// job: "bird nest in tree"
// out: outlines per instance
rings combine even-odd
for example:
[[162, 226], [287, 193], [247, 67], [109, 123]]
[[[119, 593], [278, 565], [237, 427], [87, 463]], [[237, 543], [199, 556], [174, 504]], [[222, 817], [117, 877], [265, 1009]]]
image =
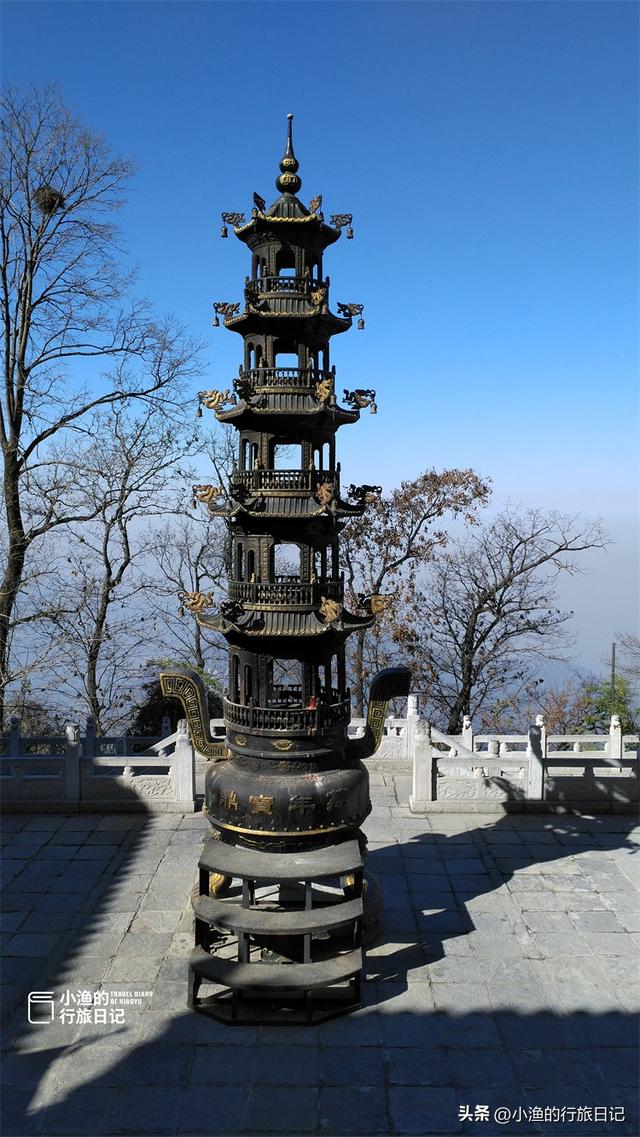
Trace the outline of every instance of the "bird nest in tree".
[[34, 192], [34, 198], [36, 205], [40, 211], [46, 214], [51, 214], [64, 207], [65, 199], [63, 194], [47, 184], [43, 184]]

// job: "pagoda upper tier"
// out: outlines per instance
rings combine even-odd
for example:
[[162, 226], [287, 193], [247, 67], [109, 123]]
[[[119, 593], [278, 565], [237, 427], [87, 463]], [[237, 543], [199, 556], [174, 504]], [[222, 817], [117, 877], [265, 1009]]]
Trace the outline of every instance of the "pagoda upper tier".
[[280, 173], [276, 181], [276, 187], [281, 194], [269, 208], [259, 194], [254, 194], [254, 207], [250, 222], [243, 224], [240, 216], [234, 227], [236, 235], [255, 252], [260, 245], [273, 240], [275, 226], [279, 232], [289, 231], [295, 226], [297, 230], [296, 240], [320, 252], [340, 238], [340, 225], [326, 225], [321, 209], [322, 199], [319, 195], [306, 207], [297, 196], [302, 186], [302, 181], [298, 173], [299, 164], [294, 154], [292, 136], [292, 115], [288, 115], [288, 132], [286, 149], [280, 164]]
[[303, 431], [311, 426], [315, 430], [330, 430], [335, 432], [340, 426], [357, 422], [360, 416], [359, 408], [344, 408], [337, 403], [334, 390], [335, 376], [331, 373], [313, 369], [275, 368], [259, 368], [241, 372], [234, 385], [238, 400], [234, 405], [215, 411], [219, 422], [236, 424], [239, 429], [270, 430], [270, 419], [287, 415], [294, 429]]

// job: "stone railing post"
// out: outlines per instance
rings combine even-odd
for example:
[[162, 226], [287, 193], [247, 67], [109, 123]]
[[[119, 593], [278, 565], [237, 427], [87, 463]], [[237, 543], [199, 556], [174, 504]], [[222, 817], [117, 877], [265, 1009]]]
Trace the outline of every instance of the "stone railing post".
[[173, 758], [175, 792], [177, 801], [193, 808], [195, 798], [195, 762], [193, 748], [187, 730], [187, 721], [183, 719], [178, 722]]
[[406, 756], [412, 763], [414, 758], [415, 740], [416, 732], [419, 721], [418, 710], [418, 696], [410, 694], [407, 700], [406, 735]]
[[618, 715], [612, 715], [610, 723], [609, 752], [609, 757], [621, 760], [623, 757], [623, 740], [621, 723]]
[[536, 723], [529, 728], [529, 739], [527, 748], [528, 764], [527, 800], [536, 800], [540, 801], [543, 799], [544, 769], [546, 758], [546, 731], [543, 715], [537, 715]]
[[436, 798], [437, 754], [433, 749], [429, 725], [420, 721], [415, 734], [412, 792], [409, 799], [410, 811], [415, 812], [424, 811]]
[[20, 756], [21, 748], [21, 719], [17, 716], [11, 716], [10, 721], [8, 740], [8, 756], [16, 758]]
[[65, 799], [67, 803], [74, 804], [79, 808], [81, 793], [80, 770], [80, 759], [81, 753], [80, 730], [79, 724], [67, 724], [65, 728]]
[[465, 715], [463, 719], [462, 734], [461, 739], [462, 743], [468, 750], [473, 751], [474, 745], [474, 737], [471, 716]]

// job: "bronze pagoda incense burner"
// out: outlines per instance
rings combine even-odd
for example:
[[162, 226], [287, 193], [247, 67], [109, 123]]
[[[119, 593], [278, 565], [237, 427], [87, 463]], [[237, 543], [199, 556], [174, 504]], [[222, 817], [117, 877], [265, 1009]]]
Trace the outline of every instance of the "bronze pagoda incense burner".
[[[355, 487], [343, 498], [334, 440], [339, 426], [356, 423], [364, 406], [375, 412], [375, 390], [346, 392], [342, 407], [335, 397], [335, 369], [330, 362], [330, 338], [363, 321], [361, 304], [338, 304], [339, 316], [329, 308], [329, 278], [323, 275], [323, 253], [346, 230], [352, 237], [351, 214], [337, 214], [326, 224], [318, 196], [306, 207], [297, 196], [301, 187], [289, 115], [288, 138], [276, 185], [280, 195], [270, 207], [255, 193], [251, 220], [238, 213], [223, 213], [222, 237], [230, 225], [251, 253], [251, 274], [245, 279], [244, 304], [216, 303], [214, 320], [242, 336], [245, 357], [233, 390], [201, 392], [201, 402], [238, 430], [238, 461], [225, 495], [220, 487], [198, 486], [193, 490], [213, 515], [224, 517], [230, 527], [232, 569], [227, 600], [216, 615], [208, 615], [209, 598], [200, 594], [184, 597], [200, 624], [223, 634], [229, 646], [229, 688], [224, 702], [225, 746], [211, 739], [200, 681], [187, 669], [161, 675], [163, 692], [183, 702], [195, 747], [211, 759], [205, 782], [205, 813], [213, 829], [200, 860], [200, 888], [194, 902], [196, 943], [190, 962], [189, 1005], [226, 1021], [314, 1022], [360, 1005], [365, 841], [359, 828], [371, 809], [368, 774], [362, 762], [380, 745], [388, 699], [409, 694], [409, 669], [396, 667], [379, 673], [371, 684], [365, 736], [349, 740], [350, 696], [345, 673], [346, 637], [372, 624], [382, 598], [369, 597], [355, 614], [345, 610], [338, 535], [349, 519], [363, 514], [379, 487]], [[212, 994], [201, 997], [201, 984], [212, 984]]]

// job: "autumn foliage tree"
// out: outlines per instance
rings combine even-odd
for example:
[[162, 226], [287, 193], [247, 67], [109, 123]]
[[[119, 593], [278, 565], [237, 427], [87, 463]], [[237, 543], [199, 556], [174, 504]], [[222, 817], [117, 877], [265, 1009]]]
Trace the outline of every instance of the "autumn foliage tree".
[[413, 594], [419, 574], [432, 559], [436, 550], [446, 544], [445, 521], [460, 517], [470, 524], [476, 523], [478, 511], [488, 500], [489, 486], [474, 471], [453, 469], [440, 472], [428, 470], [412, 481], [405, 481], [387, 496], [382, 496], [370, 506], [363, 517], [348, 524], [342, 539], [342, 560], [345, 577], [345, 601], [354, 609], [361, 604], [363, 596], [384, 596], [386, 606], [372, 629], [359, 631], [352, 636], [350, 666], [356, 715], [363, 716], [367, 681], [377, 669], [388, 664], [394, 655], [393, 629], [408, 598]]

